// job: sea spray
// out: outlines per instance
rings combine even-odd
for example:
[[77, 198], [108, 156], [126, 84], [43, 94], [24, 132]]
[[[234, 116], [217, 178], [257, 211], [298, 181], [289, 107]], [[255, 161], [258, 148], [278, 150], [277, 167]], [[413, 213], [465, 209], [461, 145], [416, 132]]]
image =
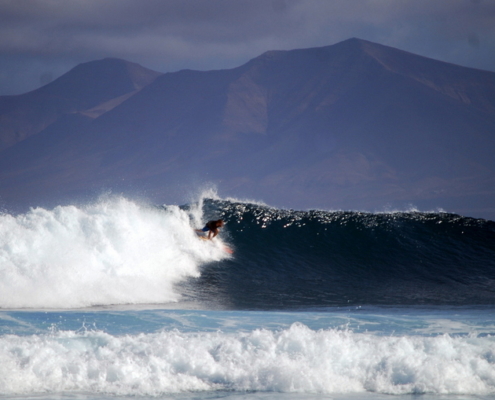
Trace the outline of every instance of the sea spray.
[[226, 257], [225, 253], [218, 247], [198, 241], [193, 231], [188, 214], [175, 205], [161, 208], [136, 203], [121, 197], [109, 197], [85, 206], [59, 206], [52, 210], [36, 208], [25, 214], [15, 216], [4, 214], [0, 216], [0, 308], [45, 308], [67, 308], [114, 304], [159, 303], [177, 301], [181, 295], [174, 290], [174, 284], [186, 278], [200, 276], [200, 265]]

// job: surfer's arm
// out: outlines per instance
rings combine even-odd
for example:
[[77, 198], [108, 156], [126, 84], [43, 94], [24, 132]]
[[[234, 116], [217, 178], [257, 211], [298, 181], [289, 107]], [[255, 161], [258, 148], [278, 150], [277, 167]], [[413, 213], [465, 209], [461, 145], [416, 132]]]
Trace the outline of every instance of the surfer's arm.
[[208, 239], [212, 239], [216, 236], [218, 235], [218, 229], [214, 229], [216, 230], [210, 230], [208, 233]]

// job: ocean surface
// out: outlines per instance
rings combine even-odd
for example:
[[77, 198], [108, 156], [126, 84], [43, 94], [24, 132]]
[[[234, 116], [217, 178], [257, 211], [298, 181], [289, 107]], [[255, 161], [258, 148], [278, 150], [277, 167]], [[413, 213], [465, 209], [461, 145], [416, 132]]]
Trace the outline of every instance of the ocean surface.
[[[90, 204], [33, 209], [22, 215], [0, 214], [0, 399], [255, 399], [426, 400], [495, 399], [495, 222], [440, 212], [401, 211], [374, 213], [343, 211], [299, 211], [275, 209], [259, 203], [205, 197], [186, 205], [153, 205], [117, 196], [108, 196]], [[213, 241], [200, 241], [194, 231], [210, 219], [224, 218], [226, 225]]]

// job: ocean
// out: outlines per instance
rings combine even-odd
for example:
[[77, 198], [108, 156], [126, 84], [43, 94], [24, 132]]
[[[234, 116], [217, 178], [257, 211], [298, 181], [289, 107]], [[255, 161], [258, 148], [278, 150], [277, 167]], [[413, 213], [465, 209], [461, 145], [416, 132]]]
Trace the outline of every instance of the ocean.
[[[252, 400], [256, 399], [425, 400], [495, 399], [495, 222], [436, 211], [422, 212], [415, 210], [373, 213], [352, 211], [301, 211], [277, 209], [261, 203], [205, 197], [186, 205], [155, 205], [118, 196], [107, 196], [91, 203], [56, 207], [52, 209], [34, 208], [23, 214], [0, 214], [0, 399], [221, 399]], [[200, 241], [193, 229], [202, 227], [207, 220], [223, 218], [227, 224], [213, 241]]]

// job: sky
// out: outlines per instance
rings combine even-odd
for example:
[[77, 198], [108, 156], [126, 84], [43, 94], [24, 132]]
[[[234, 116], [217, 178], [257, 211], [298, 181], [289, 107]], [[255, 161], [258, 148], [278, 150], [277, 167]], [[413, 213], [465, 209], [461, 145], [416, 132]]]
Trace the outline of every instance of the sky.
[[62, 75], [80, 63], [110, 57], [121, 58], [160, 72], [170, 72], [186, 69], [206, 70], [231, 68], [241, 65], [266, 51], [327, 46], [354, 37], [380, 43], [425, 56], [469, 67], [495, 71], [495, 0], [37, 0], [0, 0], [0, 95], [21, 94], [35, 89]]

